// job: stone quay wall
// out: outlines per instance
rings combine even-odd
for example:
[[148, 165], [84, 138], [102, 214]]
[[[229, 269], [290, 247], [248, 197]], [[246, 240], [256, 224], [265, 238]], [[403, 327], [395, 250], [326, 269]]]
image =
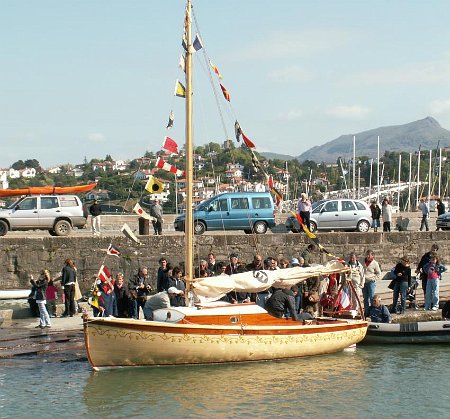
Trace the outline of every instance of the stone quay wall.
[[[89, 290], [101, 265], [105, 264], [114, 275], [121, 270], [127, 279], [137, 272], [139, 266], [148, 266], [152, 281], [155, 282], [159, 258], [164, 255], [174, 267], [183, 262], [184, 256], [183, 234], [158, 236], [139, 236], [141, 244], [134, 243], [122, 236], [98, 237], [87, 236], [83, 237], [30, 237], [16, 238], [7, 236], [0, 238], [0, 289], [28, 288], [30, 275], [37, 277], [42, 268], [49, 269], [53, 278], [59, 275], [65, 259], [69, 257], [75, 261], [77, 267], [81, 290], [85, 293]], [[372, 249], [382, 266], [383, 270], [388, 271], [404, 254], [410, 258], [413, 270], [423, 253], [428, 252], [433, 242], [439, 245], [439, 255], [443, 263], [450, 264], [450, 232], [433, 231], [427, 232], [408, 231], [385, 233], [319, 233], [320, 242], [330, 253], [347, 259], [350, 252], [355, 251], [362, 257], [367, 249]], [[194, 257], [205, 258], [210, 251], [214, 252], [218, 260], [226, 261], [230, 253], [237, 252], [241, 260], [248, 264], [256, 252], [265, 257], [269, 256], [290, 258], [298, 256], [309, 242], [304, 234], [282, 233], [270, 233], [263, 235], [249, 235], [239, 234], [211, 235], [206, 234], [195, 238], [195, 246]], [[110, 243], [121, 250], [122, 257], [108, 256], [106, 251]], [[316, 262], [324, 263], [328, 258], [324, 253], [316, 255]]]

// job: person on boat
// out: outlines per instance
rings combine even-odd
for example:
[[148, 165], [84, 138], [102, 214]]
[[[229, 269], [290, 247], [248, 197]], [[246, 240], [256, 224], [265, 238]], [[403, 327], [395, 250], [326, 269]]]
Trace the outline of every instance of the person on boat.
[[302, 284], [302, 304], [303, 312], [309, 313], [313, 316], [317, 314], [319, 310], [319, 299], [320, 301], [319, 293], [320, 279], [317, 275], [316, 277], [312, 277], [305, 280]]
[[370, 206], [372, 221], [372, 227], [374, 230], [374, 232], [377, 232], [377, 230], [380, 226], [380, 217], [382, 212], [376, 200], [372, 200]]
[[208, 270], [213, 274], [211, 275], [215, 275], [217, 268], [217, 262], [214, 253], [210, 252], [207, 256], [208, 264]]
[[129, 312], [129, 316], [135, 319], [139, 319], [139, 309], [142, 308], [143, 309], [146, 302], [148, 296], [152, 290], [151, 286], [148, 279], [148, 267], [140, 267], [137, 274], [129, 281], [128, 286], [130, 298]]
[[381, 303], [381, 298], [379, 295], [375, 294], [372, 300], [372, 302], [367, 313], [367, 317], [370, 318], [370, 322], [383, 323], [391, 323], [392, 317], [389, 311], [386, 306]]
[[304, 262], [304, 266], [311, 266], [314, 262], [314, 254], [316, 251], [316, 247], [315, 245], [311, 243], [305, 248], [301, 254], [302, 259], [303, 257]]
[[256, 254], [254, 257], [252, 262], [246, 265], [247, 272], [248, 271], [262, 270], [264, 269], [263, 260], [262, 256], [260, 254]]
[[279, 265], [280, 269], [285, 269], [289, 267], [289, 260], [288, 260], [285, 258], [280, 258], [278, 262], [278, 267]]
[[161, 257], [158, 261], [159, 265], [157, 273], [157, 292], [160, 292], [164, 290], [167, 290], [168, 287], [167, 282], [168, 278], [169, 264], [166, 258], [165, 257]]
[[439, 262], [437, 254], [433, 253], [430, 257], [430, 261], [425, 265], [423, 269], [427, 276], [427, 280], [425, 302], [425, 310], [429, 310], [436, 311], [439, 309], [439, 285], [441, 278], [442, 273], [446, 271], [445, 266], [441, 265]]
[[241, 264], [240, 264], [237, 253], [231, 253], [229, 257], [229, 262], [226, 268], [225, 273], [228, 275], [230, 275], [238, 273], [238, 270]]
[[179, 290], [174, 287], [170, 287], [167, 291], [162, 291], [149, 297], [144, 306], [143, 310], [145, 319], [148, 320], [153, 320], [153, 312], [158, 309], [168, 308], [172, 306], [171, 301], [177, 302], [176, 301], [175, 297], [183, 293], [183, 291]]
[[36, 291], [36, 302], [39, 308], [40, 320], [39, 325], [35, 328], [50, 328], [51, 326], [50, 317], [46, 307], [46, 292], [50, 278], [49, 270], [44, 269], [41, 272], [37, 281], [35, 281]]
[[101, 216], [102, 212], [101, 207], [97, 199], [95, 199], [93, 203], [89, 208], [90, 216], [91, 214], [91, 220], [92, 234], [97, 235], [101, 234]]
[[75, 303], [75, 285], [77, 281], [77, 270], [74, 261], [70, 258], [66, 258], [61, 274], [61, 285], [64, 291], [64, 296], [65, 310], [62, 317], [66, 317], [68, 316], [73, 317], [76, 312]]
[[380, 279], [381, 275], [381, 270], [378, 262], [374, 258], [374, 252], [371, 250], [367, 250], [366, 255], [363, 266], [364, 272], [364, 286], [362, 290], [363, 295], [364, 309], [366, 316], [369, 308], [374, 298], [376, 289], [376, 282]]
[[114, 283], [107, 281], [105, 281], [97, 286], [98, 294], [98, 310], [102, 317], [108, 317], [112, 316], [114, 317], [118, 317], [118, 313], [117, 302], [114, 290]]
[[420, 275], [421, 284], [425, 302], [426, 296], [427, 274], [423, 269], [426, 264], [429, 263], [432, 254], [438, 252], [439, 248], [438, 244], [434, 243], [433, 243], [431, 247], [430, 251], [423, 254], [417, 266], [415, 273]]
[[300, 198], [297, 205], [297, 210], [305, 225], [307, 226], [308, 230], [310, 230], [310, 215], [312, 211], [312, 206], [311, 202], [306, 193], [301, 193]]
[[125, 285], [124, 276], [122, 272], [118, 272], [114, 284], [114, 292], [116, 300], [117, 310], [117, 317], [124, 318], [128, 317], [129, 302], [128, 295], [128, 289], [126, 283]]
[[154, 217], [157, 220], [152, 221], [153, 226], [155, 235], [162, 235], [162, 226], [164, 221], [163, 218], [163, 210], [159, 200], [157, 198], [152, 206], [150, 210], [150, 215]]
[[[183, 277], [183, 273], [180, 267], [177, 266], [172, 269], [171, 274], [168, 278], [167, 284], [168, 284], [167, 290], [173, 287], [183, 292], [179, 294], [174, 297], [173, 302], [171, 299], [171, 304], [174, 306], [185, 306], [185, 298], [184, 296], [186, 287], [185, 283], [182, 278]], [[174, 303], [176, 299], [176, 305]]]
[[350, 276], [353, 287], [355, 292], [351, 292], [351, 301], [353, 309], [358, 309], [359, 305], [358, 302], [361, 295], [361, 291], [364, 287], [365, 281], [364, 269], [362, 264], [359, 262], [356, 252], [351, 252], [349, 258], [348, 265], [351, 269]]
[[298, 316], [295, 307], [295, 293], [298, 293], [298, 289], [295, 285], [290, 289], [275, 289], [271, 296], [268, 299], [265, 304], [265, 308], [269, 314], [275, 317], [279, 318], [283, 318], [287, 310], [292, 320], [298, 320]]
[[391, 230], [392, 214], [392, 206], [389, 202], [388, 196], [383, 199], [382, 206], [382, 211], [383, 227], [383, 231], [386, 232], [390, 232]]
[[[407, 256], [403, 256], [400, 261], [394, 268], [394, 278], [393, 303], [391, 309], [391, 313], [396, 313], [401, 314], [405, 313], [407, 292], [411, 285], [411, 275], [410, 262]], [[399, 296], [400, 296], [401, 306], [399, 310], [397, 310], [397, 305]]]
[[198, 278], [202, 276], [203, 277], [205, 276], [204, 274], [205, 272], [207, 277], [208, 276], [212, 276], [212, 272], [208, 270], [208, 264], [207, 260], [203, 259], [202, 258], [199, 262], [199, 266], [195, 268], [195, 277]]

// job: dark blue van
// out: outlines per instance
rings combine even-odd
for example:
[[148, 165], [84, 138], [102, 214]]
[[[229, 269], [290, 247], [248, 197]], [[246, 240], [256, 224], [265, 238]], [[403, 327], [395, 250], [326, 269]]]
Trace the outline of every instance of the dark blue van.
[[[262, 234], [266, 233], [267, 229], [275, 226], [274, 204], [270, 192], [234, 192], [232, 193], [223, 193], [215, 196], [199, 204], [194, 210], [194, 234], [201, 235], [206, 231], [231, 230], [242, 230], [248, 234], [253, 232], [257, 234]], [[185, 216], [184, 214], [177, 217], [174, 222], [175, 231], [184, 231]]]

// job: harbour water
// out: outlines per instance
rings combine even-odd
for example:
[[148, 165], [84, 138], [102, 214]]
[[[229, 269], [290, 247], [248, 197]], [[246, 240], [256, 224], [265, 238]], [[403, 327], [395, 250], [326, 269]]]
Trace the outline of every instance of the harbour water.
[[39, 362], [40, 357], [0, 360], [0, 418], [24, 418], [32, 416], [38, 418], [69, 417], [100, 418], [166, 417], [173, 418], [192, 418], [213, 417], [217, 418], [256, 417], [312, 417], [316, 418], [335, 417], [358, 418], [403, 417], [449, 417], [450, 397], [448, 391], [448, 381], [450, 374], [450, 349], [448, 345], [400, 345], [396, 346], [363, 346], [337, 354], [283, 361], [257, 363], [201, 366], [141, 368], [129, 368], [93, 372], [85, 358], [68, 362]]

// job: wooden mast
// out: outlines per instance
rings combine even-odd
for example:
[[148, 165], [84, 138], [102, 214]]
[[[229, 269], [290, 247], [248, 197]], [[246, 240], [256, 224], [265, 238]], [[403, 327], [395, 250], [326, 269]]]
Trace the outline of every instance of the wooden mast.
[[186, 199], [185, 238], [185, 275], [188, 292], [190, 288], [190, 281], [194, 278], [193, 263], [193, 172], [193, 139], [192, 116], [192, 38], [191, 31], [192, 15], [191, 17], [192, 7], [191, 0], [187, 0], [185, 22], [186, 47], [187, 47], [185, 63], [186, 79], [186, 89], [185, 93], [186, 107], [186, 122], [185, 133], [186, 141], [185, 145], [186, 157], [186, 182], [187, 194]]

